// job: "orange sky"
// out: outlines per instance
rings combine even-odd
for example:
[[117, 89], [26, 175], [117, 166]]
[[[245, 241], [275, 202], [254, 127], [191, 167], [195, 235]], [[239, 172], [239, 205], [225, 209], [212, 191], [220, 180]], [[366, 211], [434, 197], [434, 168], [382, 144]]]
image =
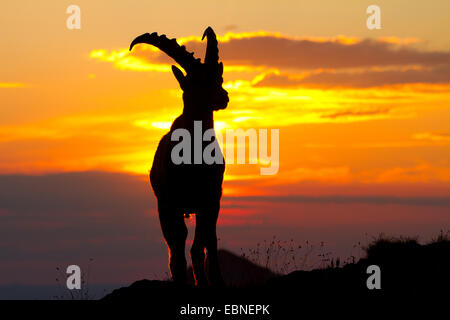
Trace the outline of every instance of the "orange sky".
[[[307, 5], [301, 1], [179, 1], [78, 1], [16, 1], [3, 4], [0, 12], [2, 48], [0, 52], [0, 174], [40, 174], [97, 170], [131, 174], [146, 178], [158, 141], [182, 109], [181, 91], [170, 70], [171, 60], [150, 46], [137, 46], [131, 54], [127, 49], [134, 37], [145, 32], [159, 32], [176, 38], [199, 57], [203, 56], [205, 44], [200, 39], [204, 29], [210, 24], [219, 36], [219, 53], [225, 66], [224, 85], [231, 95], [228, 109], [215, 113], [216, 129], [237, 128], [275, 128], [280, 130], [280, 154], [279, 173], [273, 176], [260, 176], [259, 165], [228, 165], [224, 184], [225, 202], [223, 225], [238, 224], [259, 210], [262, 215], [272, 207], [259, 198], [257, 207], [232, 211], [233, 197], [240, 197], [252, 204], [251, 196], [292, 196], [297, 198], [280, 200], [287, 213], [279, 220], [288, 225], [296, 210], [323, 211], [320, 217], [298, 219], [299, 223], [334, 221], [328, 208], [317, 209], [314, 200], [297, 197], [355, 196], [448, 197], [450, 193], [450, 28], [449, 1], [377, 1], [382, 13], [382, 30], [367, 30], [365, 9], [372, 2], [358, 1], [317, 1]], [[66, 6], [77, 3], [81, 9], [81, 30], [66, 29]], [[448, 226], [440, 207], [432, 212], [437, 225]], [[420, 205], [410, 210], [412, 222], [417, 212], [426, 212]], [[296, 207], [291, 203], [313, 201]], [[353, 217], [344, 215], [344, 220], [350, 223]], [[373, 205], [367, 212], [376, 212]]]
[[[295, 182], [387, 184], [448, 184], [450, 180], [449, 155], [450, 133], [448, 129], [450, 114], [450, 62], [449, 43], [445, 34], [427, 33], [430, 23], [404, 28], [405, 15], [398, 4], [395, 8], [397, 21], [390, 16], [394, 6], [381, 2], [383, 30], [371, 31], [365, 28], [365, 11], [356, 14], [356, 5], [348, 12], [330, 3], [327, 10], [337, 15], [331, 20], [321, 18], [314, 5], [307, 8], [318, 15], [319, 24], [309, 20], [288, 24], [280, 17], [266, 23], [256, 20], [256, 14], [248, 16], [242, 13], [253, 6], [249, 1], [242, 10], [233, 9], [230, 2], [226, 2], [224, 15], [213, 19], [219, 38], [221, 56], [225, 65], [225, 86], [232, 100], [227, 110], [216, 113], [216, 128], [280, 128], [280, 174], [269, 178], [268, 185], [291, 184]], [[155, 19], [156, 12], [169, 10], [169, 5], [156, 4], [145, 9], [135, 2], [122, 12], [123, 4], [90, 4], [81, 0], [82, 30], [66, 30], [64, 4], [55, 5], [28, 3], [23, 11], [19, 5], [8, 4], [6, 20], [9, 24], [0, 58], [3, 62], [0, 90], [2, 96], [0, 138], [0, 173], [35, 173], [93, 170], [121, 171], [144, 174], [149, 170], [157, 143], [182, 108], [181, 93], [170, 71], [172, 61], [150, 46], [138, 46], [132, 54], [126, 49], [134, 36], [146, 31], [157, 31], [175, 37], [201, 57], [205, 49], [199, 38], [206, 23], [184, 24], [177, 9], [163, 21], [145, 19], [142, 10]], [[257, 165], [235, 166], [229, 165], [226, 180], [263, 181]], [[202, 12], [189, 11], [203, 21], [205, 12], [218, 10], [214, 5], [201, 3]], [[434, 9], [433, 24], [449, 27], [449, 22]], [[425, 22], [431, 22], [429, 14], [416, 4], [415, 14]], [[302, 5], [290, 3], [298, 10], [299, 17], [305, 17]], [[343, 17], [352, 18], [351, 28]], [[267, 4], [263, 9], [270, 10], [273, 4]], [[169, 21], [177, 21], [178, 29]]]
[[[278, 175], [266, 177], [259, 175], [259, 165], [227, 165], [225, 195], [273, 194], [280, 187], [283, 193], [303, 194], [302, 183], [318, 185], [337, 194], [351, 185], [362, 185], [376, 193], [386, 190], [400, 194], [423, 193], [423, 185], [432, 186], [432, 194], [447, 194], [450, 177], [450, 89], [450, 43], [445, 32], [435, 33], [437, 27], [448, 30], [450, 23], [443, 11], [408, 2], [392, 4], [388, 1], [379, 3], [382, 10], [382, 30], [371, 31], [365, 27], [365, 5], [351, 0], [345, 10], [331, 1], [326, 5], [305, 5], [289, 1], [283, 6], [269, 2], [256, 6], [252, 0], [240, 5], [239, 11], [232, 0], [219, 5], [201, 1], [189, 4], [189, 15], [184, 14], [183, 5], [161, 2], [143, 5], [135, 0], [125, 3], [100, 1], [94, 3], [79, 1], [82, 25], [80, 30], [68, 30], [65, 26], [67, 2], [57, 4], [26, 2], [26, 6], [8, 3], [2, 15], [9, 28], [2, 30], [3, 49], [0, 55], [2, 70], [0, 81], [1, 106], [0, 129], [0, 173], [37, 173], [100, 170], [147, 175], [157, 143], [182, 108], [181, 92], [170, 70], [171, 60], [151, 46], [138, 46], [131, 54], [127, 49], [130, 41], [139, 33], [155, 31], [174, 37], [201, 57], [205, 51], [200, 36], [206, 24], [212, 24], [219, 36], [221, 58], [225, 64], [224, 86], [230, 93], [231, 101], [227, 110], [215, 113], [216, 129], [280, 128], [280, 157]], [[273, 11], [273, 19], [262, 21], [261, 15]], [[448, 2], [440, 1], [438, 6], [449, 7]], [[413, 17], [417, 24], [409, 23]]]

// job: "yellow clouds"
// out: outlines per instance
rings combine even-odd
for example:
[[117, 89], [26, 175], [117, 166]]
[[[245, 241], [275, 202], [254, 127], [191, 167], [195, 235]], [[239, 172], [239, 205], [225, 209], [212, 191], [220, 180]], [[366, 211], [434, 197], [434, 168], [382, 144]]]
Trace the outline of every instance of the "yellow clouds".
[[446, 143], [450, 142], [450, 133], [438, 133], [424, 132], [422, 133], [418, 133], [413, 135], [413, 138], [418, 140], [433, 141], [433, 142]]
[[[417, 116], [417, 108], [431, 103], [430, 98], [437, 102], [432, 108], [450, 101], [447, 91], [450, 80], [450, 52], [422, 52], [411, 46], [419, 39], [391, 37], [372, 40], [341, 36], [330, 38], [292, 37], [275, 32], [258, 31], [242, 33], [229, 32], [223, 36], [218, 36], [220, 57], [225, 63], [224, 86], [230, 93], [231, 101], [228, 110], [217, 114], [217, 118], [229, 127], [284, 126], [306, 123], [342, 123], [388, 119], [411, 118]], [[126, 49], [107, 51], [103, 49], [91, 51], [90, 58], [113, 63], [115, 67], [124, 70], [170, 72], [171, 59], [152, 46], [138, 45], [131, 53]], [[201, 58], [206, 47], [198, 35], [176, 39]], [[169, 118], [153, 119], [141, 126], [150, 125], [157, 128], [167, 128], [174, 115]], [[247, 114], [236, 114], [232, 111], [245, 111]]]
[[330, 89], [324, 90], [313, 88], [265, 87], [254, 86], [254, 81], [237, 80], [225, 83], [225, 87], [230, 93], [231, 100], [229, 110], [241, 111], [246, 113], [232, 113], [226, 112], [218, 113], [217, 117], [228, 122], [240, 122], [240, 125], [249, 127], [272, 126], [285, 126], [306, 123], [342, 123], [386, 119], [414, 118], [421, 109], [426, 106], [432, 110], [444, 108], [445, 104], [450, 103], [450, 96], [447, 92], [448, 87], [441, 87], [441, 90], [431, 91], [424, 89], [423, 85], [407, 85], [391, 87], [358, 89]]
[[[169, 65], [165, 64], [151, 63], [144, 61], [138, 57], [133, 56], [129, 53], [128, 49], [114, 50], [109, 52], [106, 50], [100, 49], [102, 50], [93, 50], [90, 54], [90, 58], [113, 63], [118, 69], [125, 70], [145, 71], [149, 71], [168, 72], [170, 69]], [[142, 49], [151, 52], [155, 52], [150, 49]]]
[[442, 182], [450, 182], [450, 167], [438, 167], [430, 165], [425, 163], [412, 167], [400, 167], [394, 168], [387, 170], [379, 175], [376, 180], [377, 183], [387, 183], [398, 182], [419, 183]]
[[157, 121], [151, 122], [147, 120], [143, 119], [142, 120], [138, 120], [134, 121], [134, 125], [148, 129], [155, 128], [159, 129], [166, 130], [170, 129], [172, 122], [168, 121]]
[[22, 83], [18, 83], [4, 82], [0, 82], [0, 88], [22, 88], [26, 86]]

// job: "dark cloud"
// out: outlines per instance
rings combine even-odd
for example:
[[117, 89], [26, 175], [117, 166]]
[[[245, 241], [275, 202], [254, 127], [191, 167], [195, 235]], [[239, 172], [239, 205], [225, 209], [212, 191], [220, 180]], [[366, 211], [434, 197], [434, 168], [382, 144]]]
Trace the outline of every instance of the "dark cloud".
[[344, 87], [363, 88], [397, 84], [420, 83], [450, 83], [450, 65], [445, 66], [441, 66], [429, 69], [422, 69], [418, 70], [414, 69], [402, 71], [400, 70], [374, 71], [367, 71], [354, 73], [346, 72], [322, 72], [309, 74], [302, 78], [287, 74], [279, 74], [271, 73], [267, 75], [260, 81], [254, 85], [258, 87], [297, 87], [301, 86], [312, 87]]
[[[119, 274], [120, 264], [124, 261], [130, 264], [140, 262], [142, 268], [138, 268], [142, 275], [164, 272], [166, 263], [166, 252], [155, 210], [155, 199], [148, 183], [144, 178], [126, 174], [102, 172], [72, 172], [31, 176], [27, 175], [0, 175], [0, 272], [9, 274], [7, 279], [0, 279], [0, 284], [6, 281], [18, 282], [27, 281], [33, 276], [26, 274], [26, 265], [43, 272], [39, 275], [41, 281], [52, 283], [55, 275], [55, 266], [70, 263], [80, 264], [91, 258], [96, 259], [96, 265], [109, 265], [108, 270], [109, 281], [116, 276], [121, 283], [129, 274]], [[160, 257], [145, 271], [143, 261], [148, 265], [152, 257]], [[101, 275], [98, 280], [104, 280]]]
[[450, 197], [406, 197], [384, 196], [311, 196], [289, 195], [287, 196], [254, 196], [232, 197], [223, 198], [232, 202], [260, 202], [283, 203], [309, 203], [354, 204], [362, 203], [363, 204], [389, 205], [393, 204], [397, 205], [418, 206], [450, 206]]
[[[268, 34], [263, 36], [256, 36], [241, 38], [233, 38], [226, 42], [220, 42], [219, 49], [221, 58], [228, 65], [241, 65], [274, 67], [281, 69], [295, 69], [306, 70], [322, 68], [335, 69], [348, 68], [414, 65], [433, 66], [444, 64], [450, 64], [450, 52], [430, 51], [421, 51], [407, 45], [400, 45], [367, 39], [353, 44], [347, 44], [337, 41], [317, 41], [276, 36]], [[150, 52], [141, 48], [136, 50], [134, 54], [153, 62], [173, 63], [165, 54]], [[197, 57], [203, 57], [206, 44], [192, 41], [185, 44], [188, 49], [195, 52]]]
[[345, 44], [337, 42], [320, 42], [271, 37], [261, 37], [238, 39], [221, 44], [220, 51], [223, 58], [226, 62], [233, 64], [263, 65], [280, 68], [312, 69], [323, 68], [333, 68], [331, 69], [377, 66], [404, 65], [416, 64], [425, 65], [450, 64], [450, 52], [421, 52], [408, 47], [398, 47], [388, 43], [369, 40], [365, 40], [355, 44]]
[[155, 208], [155, 200], [148, 182], [139, 177], [126, 174], [90, 171], [92, 172], [74, 172], [39, 175], [0, 175], [0, 208], [7, 209], [21, 216], [52, 215], [61, 212], [72, 215], [81, 212], [111, 212], [115, 214], [128, 212], [132, 214]]

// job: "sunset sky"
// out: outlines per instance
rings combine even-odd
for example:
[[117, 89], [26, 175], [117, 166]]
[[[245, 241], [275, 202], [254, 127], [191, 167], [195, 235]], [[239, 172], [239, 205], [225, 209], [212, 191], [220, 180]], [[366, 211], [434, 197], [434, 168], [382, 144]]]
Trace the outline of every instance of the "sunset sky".
[[[176, 38], [198, 57], [203, 58], [205, 46], [200, 37], [207, 26], [212, 26], [218, 36], [220, 57], [224, 64], [224, 86], [230, 94], [229, 108], [215, 113], [216, 129], [279, 129], [279, 172], [272, 176], [260, 176], [260, 165], [227, 165], [219, 227], [220, 245], [238, 252], [275, 235], [281, 239], [324, 241], [335, 255], [349, 256], [355, 243], [380, 234], [418, 236], [425, 241], [450, 225], [450, 3], [446, 0], [426, 1], [289, 1], [105, 1], [21, 1], [3, 3], [0, 17], [2, 46], [0, 62], [0, 285], [13, 283], [34, 284], [53, 284], [56, 265], [84, 263], [91, 257], [96, 260], [94, 282], [126, 283], [166, 272], [166, 250], [157, 221], [155, 200], [147, 179], [158, 141], [182, 110], [181, 92], [169, 66], [175, 63], [155, 48], [142, 45], [129, 52], [129, 44], [136, 36], [146, 32], [155, 32]], [[366, 8], [373, 3], [381, 7], [381, 30], [368, 30]], [[68, 30], [66, 9], [72, 3], [81, 8], [81, 30]]]

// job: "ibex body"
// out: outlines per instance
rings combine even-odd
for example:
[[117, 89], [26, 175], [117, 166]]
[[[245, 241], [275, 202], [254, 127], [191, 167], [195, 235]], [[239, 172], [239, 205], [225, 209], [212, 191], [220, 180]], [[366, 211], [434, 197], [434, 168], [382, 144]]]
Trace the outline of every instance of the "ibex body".
[[[201, 121], [202, 135], [206, 130], [214, 128], [213, 111], [226, 108], [229, 100], [228, 93], [222, 88], [223, 78], [223, 65], [219, 61], [216, 36], [209, 26], [202, 37], [207, 37], [207, 48], [204, 63], [194, 58], [192, 53], [188, 53], [184, 47], [178, 45], [175, 39], [168, 40], [164, 35], [158, 37], [157, 33], [140, 35], [131, 43], [130, 51], [135, 44], [144, 43], [154, 45], [170, 56], [186, 71], [186, 76], [177, 66], [172, 66], [172, 70], [183, 91], [183, 99], [184, 105], [183, 112], [173, 123], [169, 132], [161, 140], [156, 151], [152, 168], [150, 174], [150, 181], [158, 201], [158, 209], [160, 222], [163, 234], [169, 249], [169, 265], [172, 276], [175, 282], [186, 283], [186, 270], [185, 243], [187, 236], [187, 230], [184, 220], [185, 216], [192, 213], [196, 213], [196, 226], [194, 239], [191, 251], [191, 256], [195, 279], [198, 286], [206, 286], [209, 282], [213, 285], [224, 285], [220, 272], [217, 255], [217, 244], [216, 225], [219, 212], [223, 177], [225, 166], [222, 154], [218, 156], [223, 160], [212, 164], [194, 164], [194, 147], [190, 153], [192, 158], [190, 163], [176, 164], [171, 160], [171, 153], [173, 148], [178, 142], [171, 140], [172, 134], [176, 129], [185, 129], [194, 137], [194, 125], [195, 121]], [[208, 256], [209, 266], [208, 278], [205, 272], [205, 248]]]

